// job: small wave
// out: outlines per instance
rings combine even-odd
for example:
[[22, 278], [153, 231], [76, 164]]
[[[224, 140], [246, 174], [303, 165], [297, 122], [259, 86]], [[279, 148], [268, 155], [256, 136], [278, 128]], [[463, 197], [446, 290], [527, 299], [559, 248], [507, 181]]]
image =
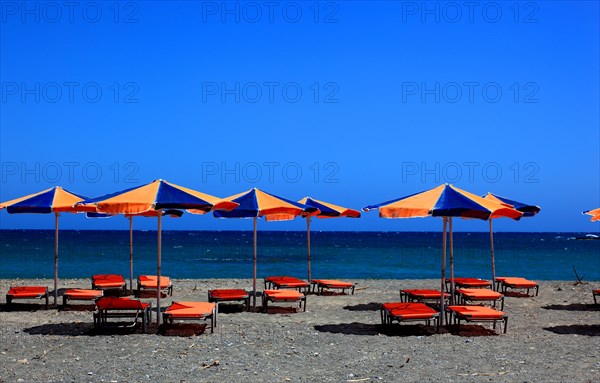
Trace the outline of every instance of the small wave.
[[183, 248], [183, 246], [181, 245], [176, 245], [172, 247], [176, 249]]

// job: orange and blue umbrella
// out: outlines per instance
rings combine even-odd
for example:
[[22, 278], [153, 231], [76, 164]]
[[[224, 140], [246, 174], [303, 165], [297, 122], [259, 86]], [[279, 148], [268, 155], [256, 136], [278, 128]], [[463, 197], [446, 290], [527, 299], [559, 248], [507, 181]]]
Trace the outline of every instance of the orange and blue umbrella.
[[[157, 234], [157, 275], [159, 280], [161, 275], [162, 216], [165, 209], [193, 209], [194, 213], [205, 213], [215, 209], [231, 209], [239, 205], [234, 202], [224, 201], [217, 197], [213, 196], [159, 179], [147, 184], [83, 201], [78, 204], [95, 207], [96, 212], [107, 214], [142, 215], [152, 215], [156, 213], [158, 225]], [[157, 289], [157, 323], [160, 323], [160, 289]]]
[[[444, 184], [432, 189], [410, 195], [363, 208], [364, 211], [379, 210], [379, 216], [383, 218], [403, 218], [426, 217], [443, 217], [443, 238], [442, 261], [440, 312], [444, 312], [445, 271], [446, 267], [446, 230], [449, 223], [450, 245], [451, 287], [453, 291], [453, 254], [452, 217], [473, 218], [486, 220], [493, 218], [504, 216], [518, 220], [524, 214], [508, 206], [488, 200], [448, 184]], [[441, 320], [443, 325], [443, 314]]]
[[600, 208], [599, 208], [591, 210], [585, 211], [581, 214], [589, 215], [592, 217], [591, 220], [592, 222], [600, 220]]
[[308, 214], [306, 215], [307, 229], [307, 245], [308, 267], [308, 281], [311, 282], [311, 245], [310, 228], [311, 218], [316, 216], [318, 218], [338, 218], [342, 217], [355, 218], [360, 218], [362, 214], [358, 211], [353, 209], [343, 207], [311, 198], [312, 197], [306, 197], [298, 201], [298, 202], [318, 209], [319, 213]]
[[88, 211], [93, 211], [93, 208], [74, 208], [75, 204], [87, 198], [57, 186], [29, 195], [1, 203], [0, 204], [0, 209], [6, 209], [9, 214], [29, 213], [46, 214], [54, 213], [55, 217], [55, 244], [54, 267], [54, 304], [57, 305], [58, 291], [58, 273], [59, 237], [58, 233], [59, 227], [58, 220], [60, 212], [69, 212], [74, 213]]
[[309, 206], [281, 197], [277, 196], [256, 188], [225, 198], [225, 200], [240, 204], [232, 210], [226, 211], [214, 211], [213, 215], [218, 218], [242, 218], [253, 219], [253, 306], [256, 307], [256, 290], [257, 268], [257, 219], [263, 217], [267, 220], [288, 220], [306, 214], [319, 212], [317, 208]]
[[[514, 208], [514, 209], [523, 213], [523, 217], [532, 217], [536, 215], [541, 211], [540, 207], [536, 205], [532, 205], [517, 201], [504, 197], [499, 196], [489, 192], [482, 198], [492, 201], [507, 205], [508, 206]], [[495, 257], [494, 242], [492, 219], [489, 220], [490, 240], [491, 257], [492, 271], [492, 283], [493, 289], [496, 289]]]

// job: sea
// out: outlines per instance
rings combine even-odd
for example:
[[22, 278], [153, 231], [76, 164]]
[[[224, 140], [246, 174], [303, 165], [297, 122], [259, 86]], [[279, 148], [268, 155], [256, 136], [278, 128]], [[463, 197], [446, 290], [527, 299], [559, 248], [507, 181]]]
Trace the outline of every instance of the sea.
[[[433, 279], [441, 277], [442, 234], [438, 232], [349, 232], [313, 231], [311, 235], [311, 262], [312, 278], [335, 279]], [[499, 232], [494, 234], [496, 276], [519, 276], [536, 280], [553, 280], [576, 281], [578, 277], [585, 281], [600, 281], [600, 240], [579, 240], [588, 233], [520, 233]], [[175, 278], [203, 279], [214, 278], [253, 278], [253, 233], [245, 231], [162, 231], [162, 274]], [[88, 278], [95, 274], [116, 273], [128, 277], [130, 256], [129, 231], [61, 230], [59, 234], [59, 278]], [[0, 278], [52, 278], [54, 274], [54, 230], [0, 230]], [[257, 273], [259, 278], [275, 275], [286, 275], [307, 278], [307, 234], [303, 231], [259, 231], [257, 235]], [[456, 232], [453, 237], [454, 276], [491, 278], [490, 236], [488, 232]], [[156, 274], [157, 260], [157, 231], [133, 231], [133, 253], [134, 275]]]

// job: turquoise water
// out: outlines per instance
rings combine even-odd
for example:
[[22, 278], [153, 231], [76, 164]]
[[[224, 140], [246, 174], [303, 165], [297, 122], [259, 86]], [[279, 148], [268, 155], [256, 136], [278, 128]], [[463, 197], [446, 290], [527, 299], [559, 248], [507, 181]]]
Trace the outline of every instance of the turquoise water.
[[[312, 278], [334, 278], [417, 279], [440, 278], [442, 233], [414, 232], [312, 232], [311, 236], [312, 244]], [[600, 241], [574, 239], [586, 233], [495, 233], [496, 275], [513, 275], [539, 280], [575, 280], [573, 266], [586, 281], [600, 280]], [[162, 273], [173, 278], [252, 278], [252, 232], [232, 231], [163, 231]], [[89, 277], [94, 274], [109, 273], [129, 274], [129, 231], [84, 231], [64, 230], [60, 232], [59, 278]], [[54, 230], [0, 230], [0, 278], [51, 278], [53, 274]], [[307, 278], [306, 232], [260, 231], [258, 235], [258, 276], [289, 275]], [[491, 278], [489, 233], [454, 233], [455, 276]], [[134, 231], [134, 274], [156, 274], [156, 231]]]

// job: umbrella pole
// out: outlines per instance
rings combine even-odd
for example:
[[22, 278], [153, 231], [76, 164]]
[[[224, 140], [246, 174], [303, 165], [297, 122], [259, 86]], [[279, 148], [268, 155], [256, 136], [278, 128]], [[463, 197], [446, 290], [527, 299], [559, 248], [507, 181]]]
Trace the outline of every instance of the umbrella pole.
[[254, 217], [253, 224], [253, 308], [256, 308], [256, 295], [257, 291], [256, 290], [257, 268], [257, 217]]
[[306, 220], [307, 224], [307, 245], [308, 265], [308, 281], [310, 284], [311, 280], [311, 247], [310, 226], [310, 222], [311, 218], [307, 216]]
[[161, 320], [160, 316], [161, 312], [160, 305], [161, 291], [160, 287], [161, 271], [161, 253], [162, 239], [161, 235], [162, 227], [162, 214], [161, 210], [157, 210], [158, 216], [158, 231], [157, 235], [158, 239], [157, 244], [157, 300], [157, 325], [160, 326], [160, 322]]
[[492, 219], [489, 219], [490, 237], [491, 256], [492, 276], [492, 288], [495, 292], [496, 290], [496, 282], [495, 263], [495, 256], [494, 245], [493, 236]]
[[450, 300], [453, 305], [454, 303], [454, 292], [455, 288], [454, 279], [454, 268], [453, 245], [453, 234], [452, 221], [452, 217], [450, 217], [449, 220], [449, 238], [450, 244], [449, 242], [450, 260]]
[[58, 294], [58, 259], [59, 249], [58, 245], [59, 237], [59, 213], [55, 211], [55, 244], [54, 267], [54, 305], [57, 306]]
[[444, 306], [445, 302], [445, 280], [446, 258], [447, 240], [446, 234], [447, 222], [448, 218], [443, 216], [443, 237], [442, 258], [441, 281], [441, 287], [440, 292], [441, 290], [440, 307], [440, 315], [439, 320], [440, 326], [444, 325], [445, 310]]
[[133, 217], [129, 216], [129, 236], [130, 244], [129, 248], [130, 252], [130, 292], [134, 291], [133, 290], [133, 231], [132, 233], [133, 226], [132, 221]]

